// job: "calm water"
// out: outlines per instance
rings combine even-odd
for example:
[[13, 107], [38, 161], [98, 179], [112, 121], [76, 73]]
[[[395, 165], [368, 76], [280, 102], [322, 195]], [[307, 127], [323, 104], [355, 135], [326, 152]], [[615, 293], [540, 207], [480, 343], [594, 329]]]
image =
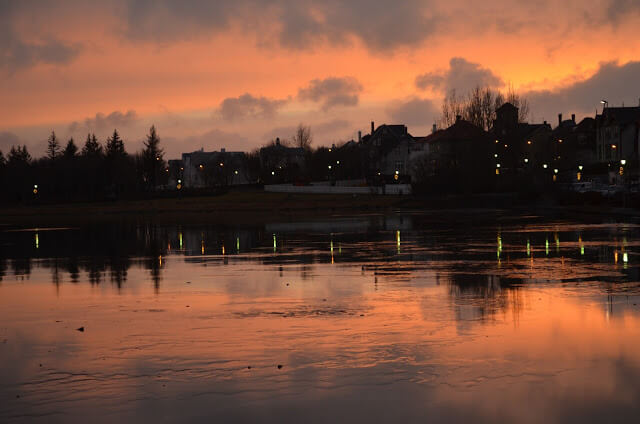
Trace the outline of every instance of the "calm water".
[[637, 422], [640, 416], [640, 227], [632, 223], [555, 221], [532, 216], [482, 217], [444, 213], [443, 217], [412, 216], [337, 218], [322, 222], [239, 227], [174, 225], [118, 224], [76, 228], [0, 230], [0, 422], [393, 422]]

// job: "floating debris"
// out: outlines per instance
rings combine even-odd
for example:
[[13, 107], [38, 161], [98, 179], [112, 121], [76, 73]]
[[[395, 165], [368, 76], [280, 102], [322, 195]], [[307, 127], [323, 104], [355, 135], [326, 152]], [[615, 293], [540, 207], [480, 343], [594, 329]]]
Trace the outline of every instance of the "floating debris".
[[85, 331], [85, 328], [83, 327], [79, 327], [81, 328], [77, 328], [76, 331], [83, 332]]
[[277, 367], [278, 369], [282, 369], [283, 366], [280, 364], [278, 364]]

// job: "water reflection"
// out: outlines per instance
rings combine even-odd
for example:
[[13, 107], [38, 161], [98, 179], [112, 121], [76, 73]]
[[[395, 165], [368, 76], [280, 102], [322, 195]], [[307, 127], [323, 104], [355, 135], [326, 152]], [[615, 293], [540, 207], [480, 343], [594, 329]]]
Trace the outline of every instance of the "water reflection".
[[548, 222], [523, 216], [477, 224], [462, 219], [434, 222], [432, 216], [339, 218], [324, 222], [277, 223], [259, 227], [167, 225], [125, 223], [64, 229], [19, 229], [0, 232], [0, 362], [7, 365], [0, 372], [0, 421], [80, 422], [85, 420], [138, 422], [142, 420], [263, 422], [390, 421], [499, 422], [593, 422], [628, 419], [640, 411], [635, 401], [640, 394], [638, 352], [640, 331], [640, 276], [638, 272], [639, 227], [623, 223]]

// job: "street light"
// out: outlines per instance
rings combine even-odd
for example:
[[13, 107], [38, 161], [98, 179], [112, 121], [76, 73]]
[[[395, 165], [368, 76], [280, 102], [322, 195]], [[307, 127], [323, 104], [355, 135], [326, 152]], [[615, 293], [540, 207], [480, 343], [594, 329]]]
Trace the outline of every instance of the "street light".
[[547, 164], [543, 164], [543, 168], [546, 169], [548, 168], [548, 165]]
[[524, 160], [525, 163], [528, 163], [529, 161], [528, 157], [527, 159], [526, 157]]
[[332, 168], [332, 166], [330, 165], [328, 165], [328, 169], [331, 170]]
[[608, 106], [608, 101], [603, 99], [603, 100], [600, 101], [600, 103], [604, 105], [604, 109], [606, 109]]
[[621, 159], [620, 162], [620, 164], [624, 166], [625, 164], [626, 166], [626, 161], [625, 159]]
[[558, 174], [559, 170], [557, 168], [555, 169], [554, 170], [554, 174]]
[[578, 168], [581, 172], [583, 170], [583, 166], [581, 165], [579, 165]]

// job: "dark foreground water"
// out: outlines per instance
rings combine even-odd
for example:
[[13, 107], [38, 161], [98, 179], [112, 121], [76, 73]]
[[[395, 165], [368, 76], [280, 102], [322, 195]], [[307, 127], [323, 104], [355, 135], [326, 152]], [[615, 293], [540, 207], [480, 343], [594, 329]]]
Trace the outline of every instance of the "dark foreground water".
[[439, 217], [414, 216], [335, 218], [322, 222], [241, 227], [174, 225], [116, 224], [77, 228], [0, 230], [0, 422], [276, 422], [455, 422], [491, 423], [638, 422], [640, 418], [640, 228], [632, 223], [556, 221], [537, 217], [483, 217], [445, 213]]

